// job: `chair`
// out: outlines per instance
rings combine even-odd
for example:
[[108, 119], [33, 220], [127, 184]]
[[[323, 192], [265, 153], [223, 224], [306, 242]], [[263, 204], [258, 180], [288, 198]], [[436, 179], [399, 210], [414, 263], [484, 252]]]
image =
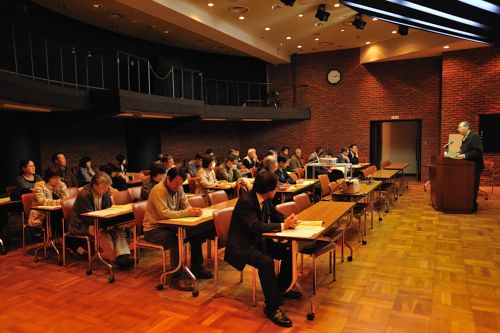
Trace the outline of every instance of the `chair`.
[[365, 156], [362, 156], [358, 157], [359, 164], [360, 163], [368, 163], [368, 158]]
[[[356, 202], [352, 210], [352, 215], [351, 213], [350, 218], [355, 217], [358, 221], [358, 230], [360, 238], [360, 243], [363, 245], [367, 244], [365, 239], [364, 241], [364, 235], [366, 235], [366, 223], [367, 225], [366, 216], [367, 212], [370, 208], [370, 203], [364, 202]], [[340, 180], [338, 186], [341, 190], [345, 185], [345, 180]], [[362, 221], [364, 218], [364, 232], [362, 226]], [[372, 229], [373, 227], [373, 214], [372, 216]]]
[[[213, 219], [216, 231], [215, 243], [216, 253], [214, 257], [214, 284], [215, 294], [218, 295], [218, 266], [219, 256], [223, 257], [224, 252], [227, 241], [228, 233], [231, 220], [234, 209], [233, 206], [229, 208], [221, 209], [213, 212]], [[256, 304], [256, 269], [252, 266], [252, 300], [254, 307]], [[240, 282], [243, 282], [243, 270], [240, 273]]]
[[297, 173], [297, 175], [299, 179], [303, 179], [305, 175], [305, 169], [303, 168], [296, 168], [295, 170]]
[[[132, 208], [134, 216], [136, 228], [134, 234], [136, 249], [143, 248], [151, 249], [160, 251], [162, 255], [162, 265], [163, 273], [167, 272], [166, 271], [166, 263], [167, 259], [166, 254], [166, 249], [162, 246], [157, 244], [151, 243], [145, 240], [142, 234], [142, 226], [145, 213], [147, 205], [147, 201], [140, 201], [132, 204]], [[160, 284], [156, 286], [157, 290], [163, 290], [164, 281], [160, 278]]]
[[[491, 161], [485, 161], [484, 164], [484, 168], [482, 171], [482, 176], [483, 176], [489, 180], [489, 182], [491, 185], [491, 193], [493, 194], [494, 189], [493, 170], [493, 162]], [[479, 189], [479, 192], [485, 194], [485, 200], [488, 200], [488, 194], [486, 191]]]
[[66, 238], [70, 238], [83, 239], [85, 240], [87, 245], [88, 261], [90, 263], [92, 257], [91, 255], [92, 251], [91, 242], [91, 236], [81, 235], [71, 235], [67, 232], [67, 228], [76, 198], [75, 197], [72, 197], [61, 200], [61, 204], [63, 216], [62, 219], [62, 248], [63, 266], [66, 266]]
[[111, 200], [113, 205], [123, 205], [128, 204], [132, 202], [131, 196], [128, 190], [123, 190], [125, 191], [113, 192], [111, 195]]
[[290, 178], [294, 180], [295, 181], [297, 181], [299, 179], [296, 173], [289, 173]]
[[44, 250], [44, 257], [47, 258], [47, 251], [45, 245], [47, 241], [47, 237], [45, 228], [43, 225], [39, 226], [29, 226], [29, 217], [32, 206], [34, 194], [32, 193], [25, 193], [27, 194], [22, 194], [21, 199], [23, 208], [22, 215], [22, 221], [23, 227], [22, 234], [23, 240], [22, 238], [23, 249], [24, 251], [26, 244], [26, 231], [32, 229], [37, 229], [41, 231], [43, 235], [43, 244], [35, 249], [34, 256], [34, 261], [37, 262], [38, 260], [38, 252], [42, 247]]
[[330, 198], [328, 195], [330, 194], [330, 190], [329, 185], [330, 181], [328, 175], [322, 174], [318, 176], [318, 178], [320, 183], [321, 191], [321, 199], [324, 200], [330, 200]]
[[[335, 275], [335, 241], [343, 236], [343, 229], [338, 228], [333, 230], [320, 240], [301, 242], [299, 243], [301, 258], [301, 273], [303, 270], [303, 254], [311, 255], [313, 262], [313, 294], [316, 294], [316, 283], [317, 279], [316, 264], [316, 258], [325, 253], [329, 253], [329, 273], [332, 273], [334, 282], [336, 280]], [[276, 210], [286, 216], [290, 215], [299, 211], [294, 201], [276, 205]], [[333, 261], [333, 271], [332, 268], [332, 259]], [[331, 235], [335, 235], [332, 239]]]
[[134, 186], [136, 187], [131, 187], [126, 190], [129, 192], [129, 193], [131, 200], [134, 202], [140, 201], [141, 197], [141, 191], [142, 187], [140, 186]]
[[384, 168], [388, 166], [392, 164], [391, 163], [389, 160], [384, 160], [386, 161], [382, 161], [381, 165], [382, 169], [386, 169]]
[[10, 198], [11, 196], [17, 188], [16, 184], [11, 186], [7, 186], [6, 189], [6, 193]]
[[250, 168], [251, 177], [254, 178], [256, 177], [258, 170], [256, 167], [252, 167], [254, 168]]
[[193, 177], [188, 179], [188, 184], [190, 193], [194, 193], [193, 194], [197, 193], [197, 181], [196, 177]]
[[69, 196], [70, 198], [74, 198], [78, 196], [79, 192], [79, 188], [75, 187], [70, 187], [68, 188]]
[[300, 193], [302, 194], [295, 195], [293, 198], [293, 200], [297, 206], [298, 213], [306, 209], [312, 205], [308, 195], [305, 193]]
[[228, 201], [229, 199], [226, 192], [223, 190], [217, 190], [219, 191], [209, 192], [208, 194], [208, 198], [211, 206], [221, 202]]
[[207, 203], [204, 197], [200, 195], [195, 195], [197, 196], [188, 197], [188, 199], [187, 199], [191, 206], [195, 208], [203, 208], [207, 207]]

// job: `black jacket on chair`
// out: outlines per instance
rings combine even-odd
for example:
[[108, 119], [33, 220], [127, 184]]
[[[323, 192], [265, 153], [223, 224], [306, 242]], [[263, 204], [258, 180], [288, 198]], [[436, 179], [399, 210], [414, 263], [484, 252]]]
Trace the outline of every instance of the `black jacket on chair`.
[[270, 200], [265, 200], [261, 210], [255, 190], [247, 193], [243, 193], [239, 199], [234, 209], [229, 229], [224, 260], [239, 270], [243, 270], [247, 262], [247, 257], [250, 252], [256, 249], [262, 250], [263, 239], [262, 234], [268, 232], [277, 232], [281, 231], [281, 224], [284, 220], [284, 216], [277, 211]]
[[460, 153], [465, 155], [465, 159], [468, 160], [474, 161], [476, 170], [480, 172], [484, 167], [483, 155], [482, 154], [483, 149], [481, 139], [478, 134], [470, 132], [463, 140], [460, 149]]

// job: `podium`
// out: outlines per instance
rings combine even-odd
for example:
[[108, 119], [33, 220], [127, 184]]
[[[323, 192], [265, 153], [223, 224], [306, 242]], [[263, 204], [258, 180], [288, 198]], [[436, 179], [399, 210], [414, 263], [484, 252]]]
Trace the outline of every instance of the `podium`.
[[430, 175], [431, 185], [431, 201], [434, 209], [448, 213], [471, 213], [473, 208], [474, 178], [474, 162], [465, 160], [461, 160], [440, 156], [431, 156], [431, 163]]

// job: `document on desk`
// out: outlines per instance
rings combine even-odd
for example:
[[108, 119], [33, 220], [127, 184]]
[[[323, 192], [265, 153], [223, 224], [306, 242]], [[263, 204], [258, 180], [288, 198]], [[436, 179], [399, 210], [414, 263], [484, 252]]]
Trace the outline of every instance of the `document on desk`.
[[59, 210], [61, 209], [61, 205], [49, 206], [45, 205], [47, 206], [39, 205], [41, 206], [32, 206], [32, 209], [47, 210]]
[[189, 217], [175, 218], [170, 220], [177, 221], [188, 222], [193, 222], [193, 223], [197, 222], [202, 218], [212, 217], [214, 211], [218, 210], [214, 208], [204, 208], [202, 209], [202, 213], [200, 216], [194, 217]]
[[313, 226], [303, 225], [299, 224], [295, 229], [289, 229], [276, 233], [277, 236], [283, 236], [297, 238], [310, 238], [324, 230], [325, 228], [321, 226]]
[[310, 180], [303, 180], [305, 181], [301, 184], [299, 185], [310, 185], [314, 183], [314, 181]]
[[111, 215], [122, 214], [130, 212], [132, 209], [132, 204], [127, 204], [123, 205], [113, 205], [112, 207], [105, 209], [87, 213], [86, 215], [88, 216], [97, 217], [106, 217]]
[[317, 226], [322, 227], [323, 225], [323, 221], [319, 220], [298, 220], [300, 226]]

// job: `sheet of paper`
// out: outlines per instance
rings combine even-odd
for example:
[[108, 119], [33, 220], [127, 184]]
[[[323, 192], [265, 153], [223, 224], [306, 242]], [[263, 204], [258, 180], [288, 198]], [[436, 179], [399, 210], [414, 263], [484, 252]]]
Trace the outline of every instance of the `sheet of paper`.
[[299, 226], [315, 226], [322, 227], [323, 225], [323, 221], [319, 220], [298, 220], [299, 224]]
[[131, 204], [127, 204], [123, 205], [113, 205], [112, 207], [105, 209], [92, 212], [89, 212], [87, 215], [95, 217], [104, 217], [112, 215], [126, 213], [130, 211], [131, 209]]
[[211, 208], [203, 208], [202, 211], [202, 215], [197, 217], [187, 217], [171, 219], [176, 221], [191, 222], [196, 222], [201, 218], [212, 217], [214, 211], [218, 210], [217, 209]]
[[310, 238], [315, 235], [321, 232], [325, 228], [318, 226], [304, 226], [300, 225], [293, 229], [288, 229], [281, 232], [276, 233], [277, 236], [284, 236], [298, 238]]

